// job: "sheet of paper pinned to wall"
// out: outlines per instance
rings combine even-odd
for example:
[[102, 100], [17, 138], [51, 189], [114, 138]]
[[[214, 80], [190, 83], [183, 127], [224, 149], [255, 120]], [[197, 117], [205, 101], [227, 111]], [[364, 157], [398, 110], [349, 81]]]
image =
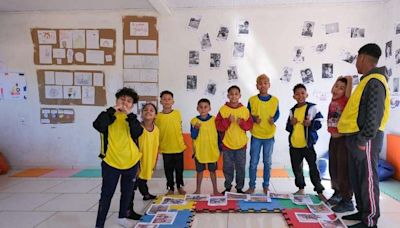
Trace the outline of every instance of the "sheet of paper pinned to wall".
[[99, 49], [99, 30], [86, 30], [86, 48], [91, 49]]
[[73, 73], [71, 72], [55, 72], [55, 79], [56, 85], [73, 85]]
[[78, 85], [91, 86], [92, 84], [92, 72], [74, 72], [74, 85]]
[[99, 50], [86, 50], [86, 63], [97, 64], [104, 64], [105, 59], [104, 52], [105, 51]]
[[55, 84], [55, 72], [53, 71], [45, 71], [45, 84], [47, 85], [51, 84]]
[[53, 58], [57, 58], [59, 59], [66, 58], [66, 49], [62, 48], [54, 48], [53, 51]]
[[60, 30], [59, 33], [59, 38], [60, 48], [73, 48], [73, 31], [71, 30]]
[[50, 86], [46, 85], [45, 88], [45, 98], [48, 99], [62, 99], [63, 97], [63, 93], [62, 86]]
[[52, 62], [52, 46], [50, 45], [39, 45], [39, 62], [42, 64], [51, 64]]
[[25, 75], [24, 73], [14, 72], [0, 72], [0, 101], [3, 100], [22, 100], [27, 99], [27, 89]]
[[148, 22], [130, 22], [130, 36], [148, 36], [149, 34], [149, 26]]
[[38, 30], [37, 32], [39, 44], [55, 44], [57, 43], [57, 39], [56, 32], [55, 30]]
[[81, 99], [81, 87], [79, 86], [63, 86], [63, 98], [66, 99]]
[[125, 55], [124, 58], [124, 68], [137, 68], [154, 69], [158, 69], [159, 63], [158, 56], [154, 56], [134, 55]]
[[125, 40], [125, 46], [124, 44], [125, 52], [126, 53], [132, 54], [137, 53], [137, 41], [135, 40]]
[[157, 54], [157, 40], [138, 40], [138, 49], [140, 54]]
[[95, 88], [92, 86], [82, 86], [82, 104], [94, 104], [95, 102]]
[[158, 70], [154, 69], [124, 69], [124, 81], [131, 82], [158, 82]]
[[93, 85], [96, 86], [103, 86], [103, 81], [104, 81], [103, 77], [104, 77], [103, 73], [94, 73], [93, 76]]
[[131, 83], [128, 82], [124, 83], [124, 86], [135, 89], [136, 92], [142, 96], [158, 96], [158, 84], [156, 83]]
[[100, 39], [100, 47], [111, 48], [113, 48], [114, 44], [114, 43], [113, 39], [102, 39], [104, 38]]
[[112, 62], [113, 58], [112, 60], [113, 56], [111, 55], [105, 55], [105, 61], [108, 62]]
[[73, 30], [73, 48], [85, 48], [85, 30]]

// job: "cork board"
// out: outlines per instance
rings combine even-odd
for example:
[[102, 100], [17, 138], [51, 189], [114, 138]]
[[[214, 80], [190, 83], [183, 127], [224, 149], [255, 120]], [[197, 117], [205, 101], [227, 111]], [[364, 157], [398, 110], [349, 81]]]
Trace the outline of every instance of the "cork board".
[[115, 65], [116, 39], [116, 31], [113, 29], [60, 29], [38, 28], [33, 28], [31, 31], [31, 35], [34, 47], [33, 57], [35, 65]]
[[41, 108], [40, 111], [41, 124], [59, 124], [74, 123], [75, 115], [75, 113], [73, 109], [58, 108]]
[[106, 101], [105, 78], [104, 72], [100, 71], [78, 70], [73, 71], [71, 70], [53, 70], [49, 69], [47, 70], [37, 70], [37, 76], [39, 93], [40, 103], [48, 105], [77, 105], [100, 106], [106, 106]]

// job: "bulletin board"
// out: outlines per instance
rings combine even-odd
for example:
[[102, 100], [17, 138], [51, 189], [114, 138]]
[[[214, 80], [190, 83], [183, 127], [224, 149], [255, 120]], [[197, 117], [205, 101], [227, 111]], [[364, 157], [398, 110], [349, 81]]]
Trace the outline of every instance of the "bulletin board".
[[116, 39], [116, 31], [113, 29], [60, 29], [34, 28], [31, 31], [31, 35], [34, 47], [34, 63], [37, 65], [115, 65]]
[[40, 119], [41, 117], [40, 123], [43, 124], [61, 124], [74, 123], [75, 117], [75, 113], [73, 109], [57, 108], [41, 108], [40, 111]]
[[158, 97], [159, 93], [158, 86], [159, 82], [158, 75], [159, 62], [158, 51], [159, 45], [157, 25], [157, 18], [149, 16], [125, 16], [123, 19], [123, 42], [124, 47], [123, 52], [124, 82], [124, 86], [132, 88], [139, 94], [138, 114], [140, 114], [142, 106], [146, 103], [152, 102], [158, 106]]
[[53, 70], [49, 69], [47, 70], [37, 70], [37, 76], [39, 93], [40, 103], [48, 105], [78, 105], [101, 106], [106, 106], [106, 101], [105, 78], [104, 72], [100, 71], [76, 70], [75, 71], [69, 70]]

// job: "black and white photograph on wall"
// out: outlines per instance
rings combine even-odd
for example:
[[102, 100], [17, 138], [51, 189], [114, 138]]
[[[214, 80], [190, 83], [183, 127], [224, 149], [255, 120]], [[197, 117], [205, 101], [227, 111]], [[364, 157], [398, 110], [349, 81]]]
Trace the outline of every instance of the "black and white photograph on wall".
[[399, 84], [400, 82], [399, 77], [394, 77], [393, 80], [393, 84], [392, 93], [397, 94], [399, 93], [400, 84]]
[[233, 57], [237, 57], [240, 58], [244, 57], [244, 55], [245, 43], [238, 42], [234, 42], [234, 44]]
[[198, 30], [201, 20], [201, 16], [193, 16], [195, 17], [191, 17], [189, 21], [188, 28], [192, 30]]
[[209, 81], [208, 85], [207, 83], [206, 94], [212, 95], [215, 95], [217, 88], [216, 83], [212, 81]]
[[224, 26], [220, 26], [219, 31], [218, 29], [217, 40], [224, 41], [226, 41], [228, 37], [229, 33], [229, 31], [228, 27]]
[[350, 33], [350, 37], [353, 38], [364, 38], [365, 36], [365, 30], [364, 28], [352, 27]]
[[313, 35], [314, 26], [315, 22], [309, 21], [305, 21], [303, 25], [302, 31], [301, 35], [304, 36], [308, 37], [312, 37]]
[[186, 86], [187, 90], [196, 90], [197, 88], [197, 75], [187, 75], [187, 81]]
[[189, 66], [198, 66], [199, 64], [199, 51], [198, 51], [193, 50], [189, 51]]
[[386, 68], [386, 74], [389, 79], [392, 75], [392, 68]]
[[355, 53], [354, 55], [348, 51], [342, 50], [341, 55], [341, 59], [346, 62], [352, 64], [353, 64], [355, 60], [357, 57], [357, 56]]
[[352, 83], [353, 87], [357, 85], [358, 85], [360, 80], [359, 81], [359, 76], [357, 75], [352, 75]]
[[400, 24], [399, 22], [396, 26], [395, 34], [400, 34]]
[[400, 108], [400, 97], [398, 96], [391, 96], [390, 99], [390, 103], [391, 109], [394, 109], [399, 110]]
[[221, 63], [221, 54], [219, 53], [210, 53], [210, 67], [211, 69], [215, 68], [219, 68]]
[[400, 49], [397, 49], [395, 52], [395, 62], [396, 64], [400, 64]]
[[331, 63], [323, 63], [322, 66], [322, 78], [332, 78], [333, 76], [333, 64]]
[[241, 35], [245, 35], [249, 34], [249, 21], [247, 20], [241, 20], [240, 22], [239, 20], [238, 27], [238, 34]]
[[232, 66], [228, 66], [227, 73], [228, 77], [228, 81], [238, 80], [236, 79], [238, 79], [237, 66], [231, 65]]
[[283, 73], [281, 78], [279, 79], [283, 82], [290, 82], [292, 76], [293, 68], [288, 67], [284, 67], [283, 69]]
[[294, 55], [293, 62], [298, 63], [303, 63], [305, 58], [303, 55], [303, 47], [295, 47], [294, 50], [295, 54]]
[[315, 47], [315, 52], [319, 54], [323, 53], [326, 49], [327, 47], [327, 43], [320, 43], [322, 44], [317, 44]]
[[385, 57], [387, 58], [391, 56], [392, 56], [392, 41], [388, 41], [387, 43], [386, 41], [385, 50]]
[[208, 33], [206, 33], [202, 36], [201, 41], [201, 48], [202, 50], [206, 50], [210, 49], [212, 45], [211, 44], [210, 38]]
[[314, 82], [313, 74], [310, 68], [306, 68], [306, 69], [300, 71], [301, 75], [302, 81], [304, 84], [308, 84]]
[[338, 33], [339, 31], [339, 23], [335, 22], [337, 23], [333, 23], [327, 24], [325, 26], [325, 31], [326, 35], [334, 33]]

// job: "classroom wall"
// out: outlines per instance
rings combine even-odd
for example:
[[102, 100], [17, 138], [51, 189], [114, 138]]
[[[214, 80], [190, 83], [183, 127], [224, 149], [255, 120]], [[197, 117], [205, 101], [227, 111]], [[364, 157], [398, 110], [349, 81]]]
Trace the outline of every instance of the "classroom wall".
[[[174, 10], [171, 16], [158, 16], [160, 65], [159, 72], [160, 91], [166, 89], [175, 92], [175, 108], [180, 109], [183, 115], [183, 130], [188, 133], [190, 119], [196, 115], [196, 104], [198, 99], [206, 97], [212, 100], [212, 114], [217, 114], [218, 109], [226, 100], [226, 89], [234, 83], [242, 88], [242, 101], [246, 106], [248, 97], [257, 93], [254, 80], [260, 73], [266, 73], [271, 79], [270, 93], [279, 97], [281, 116], [277, 123], [276, 143], [273, 158], [273, 166], [290, 166], [288, 150], [287, 134], [284, 129], [289, 110], [295, 103], [292, 97], [292, 87], [301, 81], [299, 69], [312, 68], [315, 82], [307, 86], [309, 94], [309, 101], [317, 103], [321, 111], [325, 117], [330, 99], [330, 89], [335, 79], [321, 79], [321, 63], [334, 63], [334, 75], [356, 74], [355, 66], [340, 60], [341, 49], [345, 49], [354, 53], [366, 42], [376, 42], [382, 46], [387, 39], [388, 28], [382, 26], [392, 23], [397, 19], [395, 7], [399, 8], [399, 3], [392, 1], [385, 4], [362, 4], [328, 5], [278, 6], [232, 9], [196, 9]], [[54, 107], [39, 104], [36, 74], [36, 69], [103, 70], [106, 76], [107, 106], [114, 105], [114, 94], [122, 85], [122, 15], [157, 15], [153, 12], [133, 11], [98, 11], [80, 12], [69, 12], [0, 13], [0, 29], [7, 32], [0, 33], [0, 66], [8, 70], [24, 71], [27, 76], [28, 100], [19, 102], [1, 101], [0, 128], [0, 149], [7, 157], [14, 168], [36, 166], [75, 167], [98, 167], [99, 135], [92, 127], [92, 122], [105, 107], [71, 106], [75, 111], [75, 123], [62, 125], [40, 125], [39, 118], [40, 107]], [[35, 27], [48, 28], [115, 28], [117, 33], [116, 66], [34, 66], [33, 61], [33, 46], [30, 35], [30, 29]], [[315, 150], [320, 154], [327, 150], [329, 139], [325, 121]], [[238, 37], [236, 31], [236, 22], [243, 19], [250, 21], [250, 36]], [[307, 38], [300, 35], [304, 21], [315, 21], [314, 37]], [[232, 58], [233, 45], [235, 41], [245, 42], [245, 56], [241, 59]], [[200, 67], [188, 67], [188, 50], [199, 50], [200, 54]], [[222, 53], [221, 67], [216, 70], [209, 70], [210, 52]], [[305, 63], [297, 64], [292, 61], [295, 46], [304, 46]], [[211, 51], [201, 51], [200, 46], [200, 36], [206, 32], [210, 34], [212, 46]], [[186, 28], [190, 16], [202, 15], [202, 19], [198, 31], [191, 31]], [[229, 64], [237, 64], [239, 79], [234, 82], [228, 82], [226, 70]], [[188, 74], [196, 74], [198, 78], [197, 91], [186, 91], [186, 78]], [[366, 38], [351, 39], [348, 27], [362, 27], [366, 29]], [[215, 40], [220, 25], [227, 25], [231, 31], [226, 42]], [[293, 75], [290, 83], [282, 83], [279, 79], [285, 66], [293, 67]], [[322, 24], [339, 22], [339, 33], [325, 35]], [[320, 55], [312, 51], [312, 47], [325, 41], [328, 45], [326, 52]], [[206, 85], [211, 81], [217, 84], [216, 95], [206, 95]], [[394, 131], [394, 124], [398, 124], [392, 115], [389, 130]], [[387, 10], [391, 12], [388, 17], [370, 15], [386, 15]]]

